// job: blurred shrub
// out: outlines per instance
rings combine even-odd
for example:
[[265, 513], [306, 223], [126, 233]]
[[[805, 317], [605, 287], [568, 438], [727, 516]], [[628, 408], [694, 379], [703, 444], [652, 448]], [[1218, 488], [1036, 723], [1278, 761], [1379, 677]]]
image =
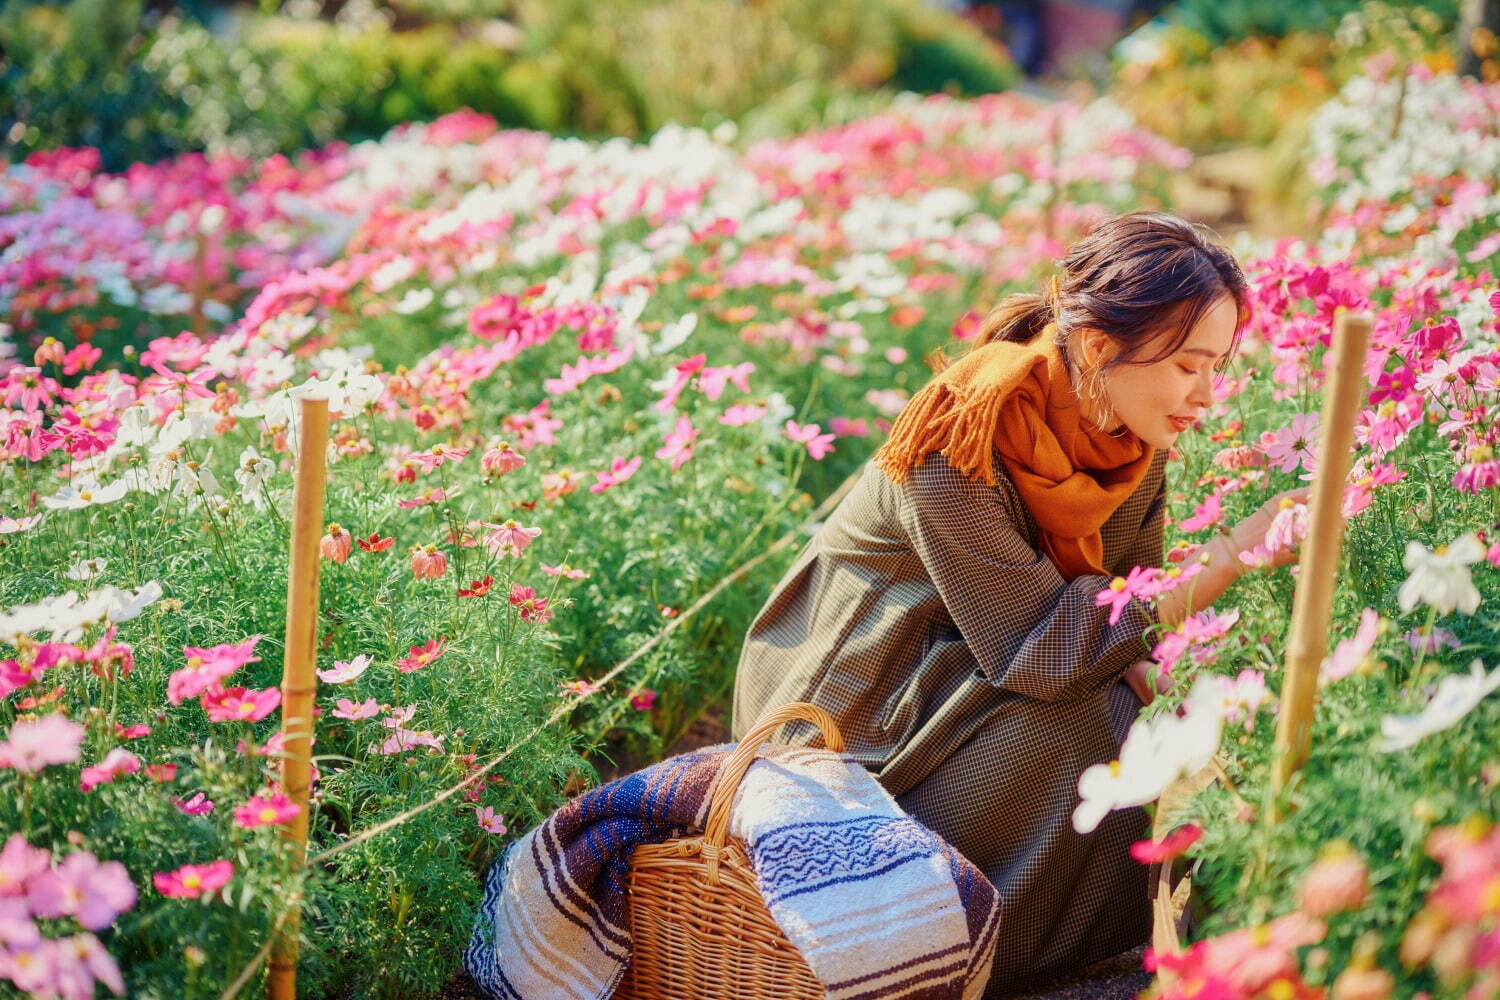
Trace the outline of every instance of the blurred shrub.
[[1436, 12], [1400, 4], [1369, 2], [1347, 16], [1333, 33], [1298, 31], [1279, 37], [1253, 37], [1222, 44], [1179, 23], [1157, 27], [1119, 47], [1124, 57], [1116, 65], [1114, 93], [1144, 127], [1198, 152], [1210, 152], [1234, 146], [1284, 144], [1301, 149], [1301, 125], [1316, 107], [1334, 96], [1345, 81], [1361, 71], [1367, 59], [1375, 57], [1404, 61], [1423, 60], [1438, 71], [1452, 66], [1447, 37], [1451, 25]]
[[76, 0], [60, 7], [16, 2], [0, 3], [0, 138], [11, 157], [59, 145], [98, 147], [106, 164], [159, 158], [179, 150], [181, 118], [186, 109], [168, 96], [140, 58], [151, 39], [151, 26], [141, 0]]
[[[1360, 0], [1178, 0], [1169, 16], [1170, 20], [1205, 38], [1213, 45], [1250, 37], [1281, 37], [1299, 32], [1328, 32], [1347, 16], [1362, 9]], [[1457, 23], [1460, 0], [1401, 0], [1392, 6], [1430, 13], [1451, 27]]]
[[[252, 157], [379, 135], [399, 122], [430, 119], [465, 106], [493, 116], [503, 125], [582, 135], [646, 136], [668, 122], [711, 124], [773, 107], [760, 121], [803, 121], [809, 112], [879, 88], [982, 93], [1005, 89], [1017, 75], [1004, 50], [963, 20], [911, 0], [517, 0], [400, 0], [390, 16], [330, 21], [232, 10], [212, 32], [198, 19], [174, 14], [158, 21], [142, 19], [142, 0], [71, 0], [62, 6], [26, 8], [0, 19], [5, 91], [0, 96], [0, 120], [14, 155], [57, 146], [96, 145], [107, 169], [188, 150], [226, 150]], [[418, 27], [394, 31], [391, 22], [430, 20]], [[504, 6], [514, 23], [485, 19]]]

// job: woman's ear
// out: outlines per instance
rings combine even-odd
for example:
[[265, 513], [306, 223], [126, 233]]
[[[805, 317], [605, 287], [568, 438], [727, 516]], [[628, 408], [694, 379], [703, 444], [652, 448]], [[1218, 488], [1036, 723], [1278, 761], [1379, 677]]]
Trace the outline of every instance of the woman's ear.
[[1104, 365], [1113, 357], [1117, 348], [1112, 339], [1102, 331], [1089, 326], [1078, 330], [1079, 341], [1084, 362], [1091, 368]]

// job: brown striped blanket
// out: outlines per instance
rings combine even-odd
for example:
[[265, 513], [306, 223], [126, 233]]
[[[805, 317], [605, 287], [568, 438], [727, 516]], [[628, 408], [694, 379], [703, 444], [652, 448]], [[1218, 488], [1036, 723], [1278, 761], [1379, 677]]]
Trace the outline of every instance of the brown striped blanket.
[[[863, 767], [849, 757], [824, 750], [772, 745], [749, 767], [733, 802], [729, 834], [746, 842], [768, 910], [834, 1000], [899, 997], [965, 1000], [983, 994], [992, 961], [999, 917], [996, 891], [982, 873], [934, 833], [907, 815]], [[464, 956], [466, 970], [489, 995], [507, 1000], [601, 1000], [612, 995], [630, 960], [626, 884], [630, 858], [635, 846], [701, 832], [706, 824], [711, 784], [735, 746], [726, 744], [680, 755], [581, 794], [511, 845], [487, 874], [484, 898], [472, 941]]]

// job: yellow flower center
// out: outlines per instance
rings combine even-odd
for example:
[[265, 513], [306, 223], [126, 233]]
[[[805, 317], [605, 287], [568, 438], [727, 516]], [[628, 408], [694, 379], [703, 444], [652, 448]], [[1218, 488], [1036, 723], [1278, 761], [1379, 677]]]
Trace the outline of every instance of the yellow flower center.
[[202, 883], [201, 877], [196, 874], [188, 874], [183, 877], [182, 882], [185, 888], [194, 889], [199, 888]]
[[1125, 579], [1120, 577], [1115, 577], [1109, 584], [1110, 589], [1116, 592], [1122, 591], [1126, 588], [1127, 584]]
[[1396, 403], [1390, 399], [1381, 404], [1378, 410], [1379, 416], [1384, 419], [1388, 419], [1394, 415], [1396, 411]]
[[1295, 986], [1288, 980], [1284, 978], [1278, 978], [1271, 983], [1266, 991], [1270, 1000], [1291, 1000], [1296, 994]]
[[79, 494], [81, 498], [86, 501], [91, 500], [93, 495], [91, 491], [84, 490]]
[[1122, 771], [1122, 766], [1120, 760], [1113, 760], [1108, 764], [1110, 776], [1118, 778]]
[[262, 823], [271, 823], [277, 820], [278, 812], [273, 808], [268, 806], [261, 809], [258, 815], [258, 817]]

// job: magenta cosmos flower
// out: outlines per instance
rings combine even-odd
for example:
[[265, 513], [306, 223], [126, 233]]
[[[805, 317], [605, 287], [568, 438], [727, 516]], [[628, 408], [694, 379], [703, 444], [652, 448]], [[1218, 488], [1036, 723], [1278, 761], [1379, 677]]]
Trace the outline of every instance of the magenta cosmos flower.
[[153, 882], [158, 892], [164, 896], [175, 898], [196, 898], [213, 893], [227, 884], [234, 873], [233, 864], [228, 860], [217, 860], [202, 865], [186, 864], [173, 871], [153, 873]]
[[207, 691], [202, 695], [201, 702], [210, 720], [218, 722], [240, 721], [255, 722], [264, 718], [280, 704], [280, 691], [276, 688], [254, 690], [243, 687]]
[[282, 793], [269, 796], [252, 796], [245, 805], [236, 808], [233, 812], [233, 817], [236, 824], [245, 828], [284, 824], [294, 819], [300, 811], [300, 807]]

